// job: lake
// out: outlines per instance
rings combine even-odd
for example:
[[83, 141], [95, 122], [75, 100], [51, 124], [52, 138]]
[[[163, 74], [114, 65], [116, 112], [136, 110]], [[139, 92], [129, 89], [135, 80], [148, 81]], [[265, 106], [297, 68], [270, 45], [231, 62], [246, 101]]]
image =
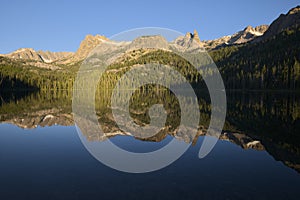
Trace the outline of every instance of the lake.
[[[92, 156], [82, 143], [73, 121], [72, 108], [72, 94], [68, 91], [52, 91], [48, 92], [1, 93], [0, 116], [0, 199], [138, 199], [300, 199], [300, 95], [292, 92], [227, 92], [227, 115], [222, 134], [213, 150], [205, 158], [199, 159], [198, 155], [210, 118], [210, 100], [208, 95], [201, 92], [197, 93], [201, 117], [199, 124], [201, 128], [196, 137], [180, 136], [175, 133], [180, 119], [177, 100], [174, 96], [166, 91], [156, 92], [135, 92], [130, 109], [131, 115], [137, 124], [145, 124], [149, 123], [148, 107], [156, 103], [163, 103], [168, 115], [166, 122], [167, 128], [150, 138], [145, 139], [123, 134], [113, 120], [109, 103], [109, 95], [101, 95], [96, 98], [96, 111], [99, 121], [105, 133], [111, 133], [103, 139], [96, 135], [80, 135], [92, 143], [100, 143], [107, 139], [123, 149], [133, 152], [149, 152], [160, 148], [168, 144], [173, 138], [191, 144], [187, 151], [177, 160], [170, 165], [158, 171], [137, 174], [121, 172], [104, 165]], [[188, 96], [185, 101], [190, 101]]]

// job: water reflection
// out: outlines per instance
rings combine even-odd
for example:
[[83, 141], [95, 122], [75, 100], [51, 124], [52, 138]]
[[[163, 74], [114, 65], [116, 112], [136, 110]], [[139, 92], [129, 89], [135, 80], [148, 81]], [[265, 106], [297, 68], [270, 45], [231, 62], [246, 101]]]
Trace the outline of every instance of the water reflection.
[[[235, 144], [245, 149], [254, 149], [262, 151], [266, 151], [277, 160], [282, 161], [285, 165], [294, 169], [300, 172], [300, 137], [299, 133], [300, 127], [300, 107], [299, 94], [293, 93], [250, 92], [246, 93], [240, 92], [227, 92], [228, 104], [228, 109], [226, 121], [220, 140], [225, 140]], [[43, 127], [56, 125], [69, 126], [73, 125], [71, 102], [71, 92], [67, 91], [52, 91], [48, 92], [28, 93], [22, 96], [1, 94], [0, 121], [3, 123], [10, 123], [22, 128], [31, 129], [39, 126]], [[206, 134], [206, 129], [209, 123], [210, 117], [210, 100], [208, 94], [204, 91], [197, 91], [199, 106], [201, 113], [200, 120], [196, 137], [188, 134], [182, 135], [176, 131], [180, 122], [180, 108], [177, 100], [174, 94], [164, 88], [154, 90], [146, 89], [137, 90], [131, 98], [130, 109], [130, 114], [134, 121], [137, 125], [146, 126], [150, 121], [148, 109], [155, 104], [162, 104], [167, 112], [167, 117], [165, 125], [157, 134], [149, 138], [134, 136], [135, 139], [147, 142], [161, 142], [165, 140], [169, 137], [174, 137], [179, 140], [196, 145], [199, 139]], [[125, 132], [119, 129], [113, 118], [110, 103], [110, 91], [103, 90], [96, 93], [96, 112], [104, 134], [103, 135], [95, 134], [84, 136], [91, 141], [102, 141], [112, 137], [124, 135], [131, 135], [130, 132]], [[185, 102], [196, 101], [190, 97], [184, 97]]]

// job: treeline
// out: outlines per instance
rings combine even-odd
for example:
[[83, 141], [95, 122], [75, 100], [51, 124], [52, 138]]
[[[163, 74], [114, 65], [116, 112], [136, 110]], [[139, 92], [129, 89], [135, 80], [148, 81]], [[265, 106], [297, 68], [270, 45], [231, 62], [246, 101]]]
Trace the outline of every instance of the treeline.
[[66, 67], [59, 70], [52, 70], [40, 68], [26, 64], [26, 62], [21, 60], [14, 60], [3, 57], [0, 57], [0, 87], [1, 91], [6, 90], [34, 89], [45, 90], [71, 90], [73, 86], [74, 78], [74, 70], [70, 71], [75, 67], [73, 66], [68, 69]]
[[[139, 74], [145, 80], [154, 80], [159, 77], [163, 79], [166, 84], [170, 85], [173, 83], [179, 84], [180, 82], [176, 74], [162, 74], [157, 71], [157, 64], [162, 65], [166, 65], [170, 66], [178, 72], [190, 82], [199, 85], [204, 85], [201, 74], [188, 62], [183, 58], [174, 53], [161, 50], [150, 51], [147, 53], [141, 54], [145, 51], [141, 49], [139, 50], [134, 50], [128, 53], [132, 56], [139, 55], [136, 59], [125, 59], [117, 63], [115, 63], [109, 66], [101, 78], [99, 83], [99, 87], [105, 87], [103, 88], [113, 89], [120, 78], [128, 71], [134, 67], [141, 65], [150, 64], [155, 64], [146, 67], [150, 67], [154, 68], [146, 74]], [[138, 79], [134, 77], [130, 77], [130, 79], [124, 79], [124, 85], [129, 89], [134, 87], [138, 83]]]
[[300, 27], [288, 29], [273, 37], [266, 41], [241, 45], [242, 46], [233, 46], [211, 51], [210, 54], [215, 61], [221, 72], [226, 88], [235, 89], [279, 89], [300, 90], [300, 84]]

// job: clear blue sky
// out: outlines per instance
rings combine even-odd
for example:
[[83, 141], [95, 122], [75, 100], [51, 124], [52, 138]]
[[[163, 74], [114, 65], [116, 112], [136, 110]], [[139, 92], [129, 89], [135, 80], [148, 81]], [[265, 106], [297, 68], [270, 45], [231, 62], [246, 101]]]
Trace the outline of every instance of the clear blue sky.
[[120, 1], [112, 0], [99, 1], [87, 0], [83, 1], [69, 0], [48, 0], [44, 1], [38, 0], [5, 0], [1, 1], [0, 14], [1, 21], [0, 42], [0, 53], [7, 53], [22, 47], [31, 47], [37, 50], [66, 51], [75, 51], [86, 34], [100, 34], [108, 37], [112, 35], [132, 28], [153, 26], [173, 29], [184, 33], [191, 32], [195, 29], [198, 30], [200, 38], [205, 40], [212, 39], [231, 34], [240, 30], [249, 25], [255, 26], [263, 24], [269, 24], [282, 13], [286, 13], [290, 8], [300, 4], [299, 0], [253, 0], [249, 1], [237, 0], [178, 0], [167, 1], [159, 0]]

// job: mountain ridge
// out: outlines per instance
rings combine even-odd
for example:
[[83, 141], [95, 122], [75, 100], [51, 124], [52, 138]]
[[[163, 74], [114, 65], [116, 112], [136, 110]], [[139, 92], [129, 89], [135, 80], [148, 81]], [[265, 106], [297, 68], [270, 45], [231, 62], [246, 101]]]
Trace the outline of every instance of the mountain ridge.
[[17, 50], [7, 54], [0, 54], [0, 56], [4, 56], [10, 58], [17, 59], [21, 59], [38, 61], [47, 63], [51, 63], [56, 61], [65, 59], [73, 55], [75, 53], [71, 52], [55, 52], [39, 50], [37, 51], [32, 48], [19, 48]]
[[249, 25], [242, 30], [235, 33], [231, 35], [221, 37], [213, 40], [209, 40], [203, 41], [204, 45], [205, 48], [209, 50], [224, 47], [230, 45], [236, 45], [246, 43], [251, 41], [260, 36], [264, 34], [267, 29], [268, 29], [269, 25], [261, 25], [254, 27], [253, 27]]
[[[300, 5], [291, 9], [286, 14], [282, 14], [269, 25], [262, 25], [254, 27], [248, 26], [232, 35], [226, 36], [212, 40], [200, 40], [198, 32], [194, 29], [193, 33], [188, 32], [183, 36], [176, 38], [173, 42], [178, 45], [187, 48], [195, 49], [200, 47], [209, 51], [227, 46], [238, 45], [251, 42], [258, 42], [269, 39], [283, 30], [292, 26], [299, 26], [300, 22]], [[38, 67], [50, 69], [59, 69], [61, 65], [68, 65], [79, 62], [85, 59], [94, 48], [102, 42], [109, 41], [107, 37], [98, 34], [93, 36], [89, 34], [82, 40], [76, 52], [65, 52], [37, 51], [31, 48], [22, 48], [7, 54], [0, 54], [0, 56], [20, 60], [28, 60], [30, 64]]]
[[294, 27], [294, 28], [298, 28], [296, 27], [300, 26], [300, 5], [297, 6], [291, 9], [285, 14], [280, 14], [280, 16], [271, 23], [268, 29], [262, 36], [254, 40], [256, 42], [263, 41], [269, 38], [273, 37], [286, 29]]
[[[6, 57], [14, 59], [28, 60], [40, 62], [50, 64], [65, 64], [74, 63], [85, 59], [92, 50], [103, 41], [110, 41], [106, 36], [96, 34], [95, 36], [88, 34], [81, 42], [78, 48], [75, 52], [54, 52], [50, 51], [36, 50], [32, 48], [20, 48], [15, 51], [11, 52], [7, 54], [0, 54], [0, 56]], [[205, 48], [208, 50], [223, 46], [235, 44], [239, 44], [247, 42], [254, 38], [248, 38], [244, 39], [249, 32], [258, 32], [259, 35], [263, 33], [256, 30], [260, 27], [268, 25], [262, 25], [254, 28], [248, 25], [243, 31], [240, 31], [230, 36], [225, 36], [212, 40], [201, 41], [198, 34], [197, 30], [192, 31], [194, 33], [188, 32], [184, 36], [180, 36], [174, 40], [175, 43], [184, 47], [191, 47], [192, 40], [195, 40], [200, 46]]]

